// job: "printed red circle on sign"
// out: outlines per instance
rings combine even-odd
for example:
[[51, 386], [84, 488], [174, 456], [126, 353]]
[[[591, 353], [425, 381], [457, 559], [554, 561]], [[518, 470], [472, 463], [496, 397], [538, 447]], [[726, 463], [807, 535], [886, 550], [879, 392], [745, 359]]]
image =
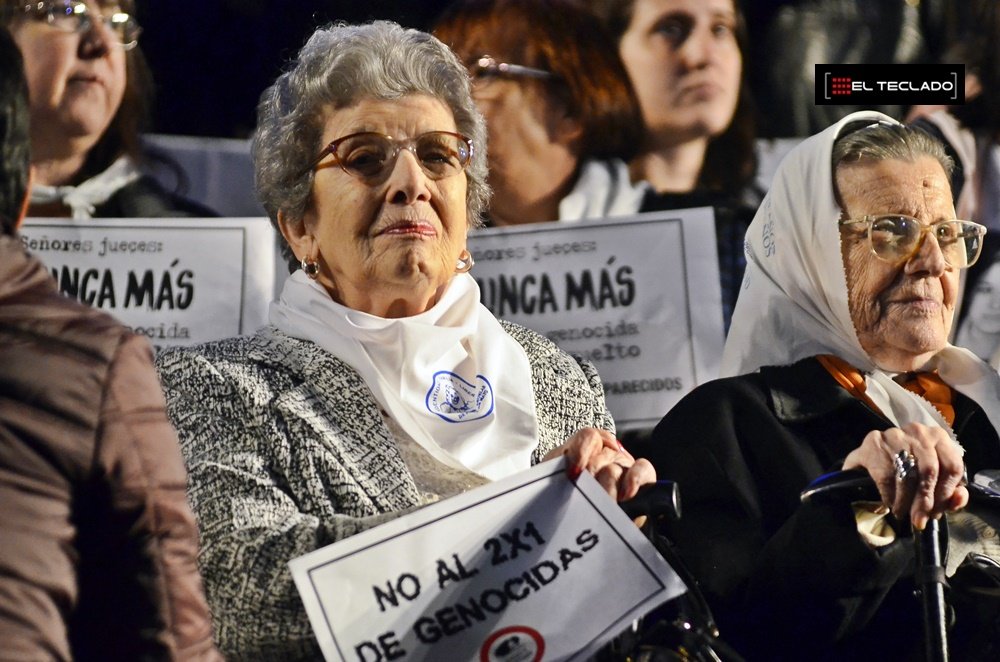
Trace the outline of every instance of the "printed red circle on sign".
[[541, 662], [545, 647], [544, 640], [540, 633], [528, 626], [511, 626], [499, 630], [493, 633], [485, 640], [480, 653], [480, 662]]

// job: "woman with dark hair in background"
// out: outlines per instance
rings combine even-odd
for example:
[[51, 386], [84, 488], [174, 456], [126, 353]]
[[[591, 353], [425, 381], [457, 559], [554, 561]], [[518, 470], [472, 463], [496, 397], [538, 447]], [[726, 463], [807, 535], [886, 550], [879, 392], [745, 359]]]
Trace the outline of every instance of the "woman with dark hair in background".
[[[632, 0], [628, 1], [582, 0], [604, 23], [617, 40], [619, 51], [639, 99], [646, 128], [641, 149], [631, 164], [633, 179], [649, 181], [658, 193], [689, 193], [695, 191], [713, 191], [728, 195], [753, 187], [756, 172], [754, 115], [744, 63], [747, 46], [746, 24], [735, 0]], [[758, 194], [751, 201], [759, 202]]]
[[29, 212], [30, 216], [116, 217], [215, 216], [213, 212], [163, 189], [155, 180], [140, 173], [138, 167], [142, 154], [139, 134], [152, 90], [148, 70], [138, 45], [141, 29], [135, 19], [133, 0], [97, 1], [49, 0], [28, 3], [24, 0], [0, 0], [0, 24], [7, 26], [23, 54], [30, 95], [32, 155], [36, 176]]
[[494, 195], [488, 214], [488, 223], [502, 225], [627, 215], [638, 211], [648, 185], [632, 185], [625, 161], [637, 153], [642, 137], [640, 107], [609, 36], [595, 18], [568, 0], [459, 0], [444, 13], [434, 29], [435, 35], [452, 48], [469, 69], [473, 80], [473, 97], [488, 123], [490, 182]]
[[756, 168], [754, 114], [746, 73], [747, 34], [743, 16], [736, 0], [577, 0], [592, 10], [612, 33], [639, 100], [646, 130], [637, 156], [629, 163], [633, 181], [647, 180], [652, 188], [641, 205], [642, 211], [714, 206], [725, 325], [727, 329], [744, 272], [743, 237], [763, 194], [755, 182]]

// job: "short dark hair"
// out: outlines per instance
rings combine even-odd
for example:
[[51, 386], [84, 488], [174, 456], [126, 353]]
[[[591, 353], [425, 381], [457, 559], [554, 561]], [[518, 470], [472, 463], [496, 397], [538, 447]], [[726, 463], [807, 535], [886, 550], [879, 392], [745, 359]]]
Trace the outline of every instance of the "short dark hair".
[[0, 230], [7, 235], [15, 235], [16, 225], [27, 192], [30, 162], [28, 91], [21, 54], [10, 33], [0, 26]]
[[616, 43], [597, 18], [571, 0], [457, 0], [440, 16], [433, 33], [454, 50], [466, 65], [472, 65], [481, 55], [489, 55], [500, 61], [541, 69], [554, 74], [554, 80], [538, 80], [533, 83], [543, 87], [549, 97], [562, 103], [568, 113], [580, 122], [584, 133], [578, 156], [582, 159], [633, 158], [642, 140], [642, 117], [639, 104], [618, 53]]

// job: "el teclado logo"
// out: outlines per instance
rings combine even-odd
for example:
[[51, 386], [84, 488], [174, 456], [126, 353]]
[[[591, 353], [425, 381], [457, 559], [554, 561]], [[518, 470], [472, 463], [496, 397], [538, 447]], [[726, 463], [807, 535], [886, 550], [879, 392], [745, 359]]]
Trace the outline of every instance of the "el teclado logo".
[[849, 105], [959, 105], [965, 102], [964, 85], [964, 64], [815, 64], [815, 104], [820, 105], [844, 104]]

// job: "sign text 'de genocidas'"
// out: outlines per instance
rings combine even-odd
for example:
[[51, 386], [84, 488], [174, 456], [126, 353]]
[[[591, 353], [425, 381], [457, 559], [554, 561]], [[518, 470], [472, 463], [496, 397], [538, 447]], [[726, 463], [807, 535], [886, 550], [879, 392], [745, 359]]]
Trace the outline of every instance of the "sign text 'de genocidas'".
[[[417, 641], [426, 645], [436, 644], [502, 612], [512, 603], [528, 599], [558, 581], [561, 576], [571, 571], [573, 563], [600, 544], [600, 537], [589, 529], [583, 529], [570, 543], [550, 552], [527, 568], [471, 596], [463, 597], [453, 604], [441, 607], [418, 618], [411, 626]], [[380, 613], [399, 608], [417, 599], [426, 590], [443, 590], [452, 585], [477, 576], [481, 569], [453, 554], [435, 561], [431, 582], [421, 581], [419, 572], [404, 572], [380, 585], [372, 585], [372, 599]], [[533, 521], [529, 520], [485, 540], [483, 544], [482, 562], [492, 567], [501, 566], [544, 547], [548, 541]], [[397, 631], [389, 630], [369, 640], [358, 643], [353, 648], [358, 662], [371, 662], [400, 659], [408, 654]]]

